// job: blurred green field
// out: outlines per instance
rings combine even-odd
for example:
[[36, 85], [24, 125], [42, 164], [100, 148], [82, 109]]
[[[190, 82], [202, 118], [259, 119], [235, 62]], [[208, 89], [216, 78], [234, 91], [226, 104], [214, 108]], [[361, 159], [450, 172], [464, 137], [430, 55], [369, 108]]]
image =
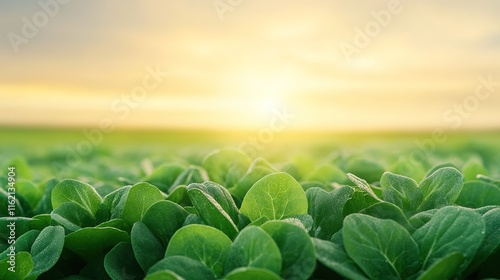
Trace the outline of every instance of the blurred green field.
[[93, 184], [117, 187], [123, 185], [122, 180], [139, 181], [155, 168], [165, 163], [178, 163], [184, 165], [201, 165], [203, 158], [213, 150], [229, 147], [239, 147], [253, 158], [263, 157], [280, 169], [296, 162], [306, 165], [303, 172], [310, 172], [326, 164], [342, 165], [342, 161], [347, 162], [358, 158], [377, 163], [383, 170], [394, 171], [418, 178], [423, 176], [425, 171], [437, 164], [450, 163], [460, 168], [472, 161], [480, 163], [490, 175], [500, 177], [500, 132], [466, 132], [445, 134], [438, 142], [431, 132], [405, 133], [345, 133], [295, 132], [277, 133], [261, 142], [258, 133], [250, 131], [236, 132], [196, 131], [119, 131], [102, 135], [90, 130], [25, 129], [4, 128], [0, 131], [0, 163], [2, 167], [1, 174], [12, 161], [21, 159], [29, 165], [33, 181], [40, 182], [54, 177], [58, 179], [71, 178], [80, 179]]
[[[238, 237], [246, 241], [245, 232], [260, 231], [275, 247], [276, 266], [275, 279], [325, 279], [374, 279], [386, 279], [375, 273], [379, 266], [393, 272], [394, 267], [386, 264], [389, 257], [402, 263], [394, 279], [448, 279], [440, 275], [456, 276], [460, 279], [500, 278], [496, 268], [499, 258], [497, 229], [500, 224], [500, 132], [474, 132], [437, 135], [430, 133], [280, 133], [265, 135], [259, 132], [162, 131], [123, 131], [106, 134], [93, 130], [50, 130], [4, 129], [0, 132], [0, 221], [3, 225], [0, 234], [0, 259], [6, 266], [9, 243], [7, 222], [16, 213], [15, 232], [21, 240], [37, 237], [17, 254], [19, 262], [31, 262], [41, 269], [24, 271], [44, 279], [58, 279], [78, 275], [79, 279], [124, 279], [124, 272], [140, 279], [151, 276], [165, 265], [190, 279], [218, 279], [225, 274], [244, 273], [231, 266], [217, 268], [201, 262], [197, 266], [211, 277], [201, 277], [191, 267], [183, 272], [185, 264], [169, 263], [192, 251], [193, 245], [184, 235], [201, 242], [194, 250], [205, 252], [206, 247], [215, 248], [220, 240], [225, 240], [225, 248], [240, 248]], [[448, 250], [432, 259], [432, 263], [446, 263], [450, 251], [456, 260], [449, 269], [426, 265], [427, 257], [418, 257], [431, 244]], [[53, 262], [48, 262], [36, 249], [35, 243], [52, 249]], [[367, 266], [365, 245], [376, 250]], [[284, 244], [293, 244], [292, 248], [278, 247], [282, 236], [289, 238]], [[146, 224], [148, 220], [155, 231], [173, 234], [155, 236]], [[339, 257], [335, 253], [343, 256], [342, 267], [330, 264]], [[289, 264], [280, 258], [291, 255], [294, 261]], [[215, 259], [220, 260], [219, 249], [213, 249]], [[260, 244], [264, 239], [257, 238], [248, 244]], [[229, 262], [234, 258], [225, 256], [220, 263]], [[436, 239], [425, 239], [432, 230]], [[396, 254], [386, 256], [387, 246]], [[399, 241], [392, 238], [394, 232], [399, 232]], [[184, 261], [191, 263], [197, 260], [185, 257]], [[287, 278], [288, 272], [298, 277]], [[346, 267], [355, 269], [346, 274]], [[400, 251], [407, 255], [400, 259]], [[260, 276], [246, 279], [264, 279]]]

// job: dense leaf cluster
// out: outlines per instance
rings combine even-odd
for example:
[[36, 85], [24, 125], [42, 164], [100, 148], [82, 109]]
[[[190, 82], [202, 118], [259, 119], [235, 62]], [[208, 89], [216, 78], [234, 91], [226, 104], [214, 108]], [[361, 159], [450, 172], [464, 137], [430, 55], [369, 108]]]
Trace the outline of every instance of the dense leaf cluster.
[[[50, 180], [38, 186], [26, 178], [16, 183], [16, 273], [8, 272], [7, 224], [14, 220], [7, 216], [7, 177], [0, 178], [0, 279], [239, 279], [478, 279], [500, 276], [496, 266], [500, 261], [500, 181], [481, 175], [487, 171], [478, 161], [469, 162], [460, 168], [451, 164], [437, 165], [425, 174], [407, 170], [406, 176], [385, 171], [378, 163], [360, 158], [321, 165], [311, 170], [308, 160], [294, 160], [278, 168], [262, 158], [252, 160], [240, 150], [222, 149], [207, 155], [201, 165], [162, 164], [139, 181], [106, 192], [80, 180]], [[15, 163], [19, 174], [30, 177], [28, 167], [21, 161]]]

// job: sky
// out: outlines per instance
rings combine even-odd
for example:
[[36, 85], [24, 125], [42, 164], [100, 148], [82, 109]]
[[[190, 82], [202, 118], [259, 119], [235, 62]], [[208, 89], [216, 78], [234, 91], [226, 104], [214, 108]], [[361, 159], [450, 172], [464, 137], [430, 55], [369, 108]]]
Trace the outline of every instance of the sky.
[[0, 1], [0, 127], [96, 127], [107, 121], [120, 128], [230, 129], [237, 130], [265, 128], [284, 115], [291, 116], [285, 123], [290, 130], [363, 130], [500, 129], [500, 2], [496, 0], [476, 1], [455, 0], [419, 1], [253, 0], [185, 0], [181, 1], [139, 0], [120, 1], [116, 0], [37, 0]]

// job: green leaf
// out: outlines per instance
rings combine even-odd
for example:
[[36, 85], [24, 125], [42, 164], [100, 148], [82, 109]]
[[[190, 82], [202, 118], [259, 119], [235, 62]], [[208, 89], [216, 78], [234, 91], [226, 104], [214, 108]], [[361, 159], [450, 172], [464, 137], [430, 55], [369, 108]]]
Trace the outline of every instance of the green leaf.
[[16, 200], [18, 201], [19, 205], [18, 207], [16, 204], [16, 215], [21, 215], [22, 212], [22, 216], [32, 216], [33, 214], [33, 210], [27, 199], [20, 195], [16, 195]]
[[340, 184], [344, 184], [350, 182], [345, 172], [336, 166], [331, 164], [325, 164], [320, 166], [306, 176], [305, 175], [304, 181], [317, 181], [321, 182], [326, 183], [336, 182]]
[[227, 148], [225, 149], [217, 150], [206, 157], [203, 162], [203, 166], [207, 172], [211, 181], [215, 182], [224, 186], [230, 188], [237, 184], [240, 178], [244, 176], [251, 164], [251, 160], [245, 153], [237, 149]]
[[129, 236], [127, 232], [111, 227], [95, 227], [93, 228], [83, 228], [69, 234], [65, 238], [65, 247], [74, 252], [86, 261], [89, 261], [103, 255], [109, 249], [121, 242], [129, 242]]
[[33, 216], [31, 222], [30, 220], [29, 227], [32, 229], [42, 230], [46, 227], [50, 226], [52, 221], [50, 214], [38, 214], [40, 215]]
[[382, 176], [380, 183], [383, 193], [384, 200], [394, 204], [403, 210], [403, 212], [410, 212], [415, 211], [422, 201], [423, 195], [421, 189], [420, 190], [416, 181], [408, 177], [387, 172], [385, 172]]
[[[200, 261], [184, 256], [175, 256], [167, 257], [155, 264], [148, 272], [148, 276], [156, 273], [157, 272], [168, 270], [173, 272], [181, 277], [186, 280], [214, 280], [217, 278], [213, 271]], [[209, 247], [206, 249], [210, 249]]]
[[332, 242], [315, 238], [312, 238], [315, 247], [316, 255], [317, 260], [325, 266], [339, 274], [348, 279], [356, 279], [363, 280], [368, 279], [364, 273], [359, 267], [348, 255], [340, 246]]
[[490, 183], [497, 186], [498, 187], [500, 187], [500, 181], [499, 179], [495, 179], [484, 175], [477, 175], [477, 179], [484, 182]]
[[111, 279], [106, 271], [104, 263], [105, 256], [100, 256], [97, 258], [87, 262], [83, 268], [79, 271], [79, 275], [87, 277], [87, 279]]
[[170, 201], [159, 201], [151, 206], [143, 217], [142, 221], [160, 242], [166, 247], [169, 241], [176, 231], [183, 226], [184, 223], [189, 214], [188, 212], [178, 205]]
[[83, 227], [91, 227], [96, 225], [96, 220], [93, 215], [80, 205], [74, 202], [66, 202], [62, 204], [51, 213], [50, 216], [53, 220], [62, 226], [69, 231], [75, 231]]
[[417, 229], [421, 227], [431, 220], [434, 215], [439, 209], [433, 209], [418, 213], [410, 217], [408, 220], [414, 229]]
[[419, 188], [422, 190], [423, 196], [422, 204], [418, 208], [419, 212], [435, 208], [439, 208], [454, 203], [459, 195], [463, 185], [463, 176], [457, 169], [450, 167], [445, 167], [439, 169], [426, 178], [419, 184]]
[[[5, 217], [9, 216], [8, 207], [10, 204], [9, 194], [3, 188], [4, 184], [0, 185], [0, 217]], [[25, 215], [25, 211], [23, 208], [19, 199], [20, 197], [18, 196], [16, 197], [15, 198], [14, 203], [16, 211], [16, 215], [20, 216], [24, 216]]]
[[229, 192], [221, 186], [212, 182], [205, 182], [201, 184], [190, 184], [187, 188], [188, 194], [201, 219], [203, 220], [205, 224], [210, 225], [222, 231], [232, 239], [237, 235], [238, 230], [235, 222], [238, 222], [238, 210]]
[[29, 231], [30, 229], [30, 224], [33, 220], [32, 218], [20, 217], [0, 217], [0, 240], [5, 239], [5, 241], [7, 241], [10, 234], [10, 230], [9, 225], [10, 227], [11, 223], [15, 223], [15, 230], [16, 236], [20, 236]]
[[204, 225], [204, 223], [201, 219], [197, 214], [189, 214], [184, 223], [183, 226], [186, 226], [192, 224], [197, 224]]
[[222, 208], [230, 217], [233, 222], [238, 222], [238, 216], [239, 212], [237, 207], [231, 195], [227, 189], [222, 186], [217, 184], [213, 182], [208, 181], [200, 184], [197, 183], [191, 184], [187, 187], [188, 192], [194, 189], [198, 189], [202, 191], [206, 194], [212, 197]]
[[28, 277], [34, 279], [43, 273], [47, 271], [56, 264], [60, 257], [64, 246], [64, 229], [60, 226], [51, 226], [42, 230], [34, 242], [31, 248], [31, 254], [34, 266], [31, 272]]
[[500, 208], [496, 208], [489, 211], [482, 215], [482, 217], [485, 223], [485, 235], [484, 239], [476, 253], [473, 260], [468, 267], [468, 271], [473, 272], [474, 269], [478, 267], [492, 254], [500, 249]]
[[348, 254], [371, 279], [404, 279], [419, 269], [418, 251], [418, 247], [406, 229], [393, 220], [383, 220], [362, 214], [351, 214], [345, 218], [342, 232], [345, 248]]
[[253, 222], [264, 216], [270, 219], [283, 219], [294, 215], [307, 214], [308, 207], [306, 195], [300, 184], [292, 177], [286, 173], [275, 173], [266, 176], [255, 183], [244, 198], [240, 211], [249, 218]]
[[104, 266], [107, 273], [113, 280], [134, 279], [139, 278], [143, 278], [144, 274], [141, 269], [134, 256], [134, 253], [130, 244], [123, 242], [119, 243], [112, 249], [107, 253], [104, 259]]
[[223, 272], [225, 263], [231, 246], [231, 240], [222, 232], [212, 227], [204, 225], [188, 225], [178, 230], [172, 237], [165, 253], [165, 257], [176, 256], [185, 256], [202, 262], [209, 268], [213, 270], [217, 276], [221, 276]]
[[410, 161], [408, 157], [401, 156], [392, 166], [390, 169], [393, 173], [398, 174], [412, 178], [418, 181], [421, 181], [424, 177], [426, 173], [427, 170], [423, 167], [421, 163], [417, 161]]
[[159, 201], [164, 200], [163, 196], [158, 188], [148, 183], [142, 182], [144, 183], [139, 183], [133, 186], [128, 193], [123, 209], [122, 217], [121, 218], [130, 225], [133, 225], [137, 221], [141, 220], [144, 215], [150, 206]]
[[500, 188], [499, 188], [492, 184], [480, 181], [469, 181], [464, 184], [461, 192], [459, 196], [456, 201], [456, 204], [467, 207], [472, 208], [479, 208], [484, 206], [495, 205], [500, 205]]
[[415, 230], [409, 222], [406, 217], [403, 213], [402, 210], [395, 205], [387, 202], [379, 202], [368, 207], [360, 211], [360, 213], [365, 214], [381, 219], [390, 219], [398, 223], [402, 226], [407, 230], [411, 232]]
[[271, 236], [278, 246], [280, 250], [282, 258], [282, 271], [281, 276], [285, 279], [308, 279], [312, 274], [315, 268], [315, 256], [314, 247], [310, 238], [306, 231], [299, 226], [283, 221], [270, 221], [261, 226], [263, 230], [267, 232]]
[[440, 259], [454, 252], [459, 252], [463, 253], [465, 257], [465, 261], [460, 270], [462, 270], [469, 264], [483, 240], [485, 235], [485, 225], [481, 216], [470, 209], [454, 206], [448, 206], [437, 211], [430, 221], [413, 233], [413, 237], [419, 246], [423, 270], [428, 268]]
[[262, 280], [278, 280], [282, 279], [279, 276], [272, 272], [268, 270], [259, 268], [249, 267], [245, 267], [247, 268], [239, 268], [234, 270], [228, 274], [223, 278], [226, 280], [253, 280], [257, 279]]
[[148, 275], [144, 280], [181, 280], [185, 279], [183, 278], [174, 272], [170, 270], [164, 269], [166, 270], [161, 270], [154, 273]]
[[170, 188], [169, 191], [171, 193], [180, 185], [188, 185], [192, 183], [201, 183], [209, 180], [208, 174], [206, 172], [203, 168], [196, 166], [190, 166], [180, 174]]
[[488, 171], [484, 166], [482, 159], [478, 156], [477, 156], [470, 158], [465, 164], [462, 170], [463, 170], [464, 176], [464, 180], [467, 181], [476, 180], [477, 176], [477, 175], [481, 174], [484, 175], [488, 175]]
[[35, 213], [40, 214], [49, 214], [53, 209], [52, 210], [51, 194], [53, 189], [58, 182], [56, 179], [51, 179], [44, 183], [44, 187], [43, 188], [44, 190], [43, 195], [39, 201], [34, 211]]
[[313, 224], [314, 223], [313, 218], [309, 215], [295, 215], [288, 218], [282, 220], [293, 224], [294, 224], [302, 228], [307, 232], [309, 232], [312, 230]]
[[491, 205], [490, 206], [486, 206], [479, 208], [474, 209], [475, 212], [481, 215], [483, 215], [487, 213], [488, 211], [493, 210], [499, 208], [499, 206], [495, 206]]
[[121, 219], [114, 219], [107, 221], [95, 226], [100, 228], [105, 227], [112, 227], [120, 230], [127, 231], [127, 232], [130, 231], [130, 227]]
[[371, 186], [365, 180], [360, 178], [353, 174], [349, 173], [347, 173], [348, 178], [357, 186], [362, 190], [369, 194], [373, 198], [378, 201], [382, 201], [375, 193]]
[[105, 196], [97, 211], [96, 215], [97, 221], [101, 223], [108, 220], [122, 217], [123, 209], [129, 193], [131, 186], [124, 186], [112, 192]]
[[250, 226], [260, 226], [269, 221], [271, 220], [265, 216], [262, 217], [247, 225]]
[[428, 177], [437, 171], [438, 170], [444, 168], [453, 168], [457, 170], [459, 170], [459, 168], [454, 164], [450, 162], [448, 162], [444, 163], [438, 164], [434, 166], [429, 170], [427, 172], [425, 176], [426, 179]]
[[12, 159], [8, 165], [9, 166], [15, 167], [15, 171], [17, 179], [19, 179], [32, 180], [33, 178], [32, 173], [30, 167], [24, 158], [20, 157], [15, 157], [17, 158]]
[[164, 257], [166, 248], [154, 235], [144, 223], [139, 221], [133, 225], [131, 232], [131, 242], [134, 254], [137, 261], [144, 272], [147, 272], [149, 268]]
[[34, 183], [30, 181], [19, 179], [21, 180], [17, 180], [15, 185], [16, 191], [16, 196], [21, 196], [26, 199], [32, 209], [34, 209], [35, 208], [42, 197], [43, 196], [42, 192], [38, 189]]
[[343, 215], [344, 217], [348, 215], [353, 213], [357, 213], [366, 208], [370, 206], [380, 202], [380, 201], [375, 199], [373, 196], [368, 193], [364, 191], [359, 190], [355, 190], [352, 194], [351, 198], [348, 200], [344, 206]]
[[[33, 244], [40, 233], [40, 231], [36, 230], [31, 230], [27, 232], [26, 232], [16, 239], [15, 244], [15, 250], [16, 252], [20, 252], [24, 251], [26, 252], [30, 252]], [[5, 259], [10, 251], [8, 247], [5, 251], [0, 254], [0, 260]]]
[[371, 183], [379, 181], [381, 177], [385, 170], [385, 168], [378, 163], [364, 158], [353, 158], [348, 161], [345, 170], [350, 173], [355, 174], [361, 178], [363, 178], [367, 181]]
[[161, 191], [167, 192], [169, 188], [175, 181], [178, 176], [184, 171], [184, 167], [182, 165], [174, 164], [162, 164], [153, 171], [144, 181], [159, 187]]
[[51, 200], [53, 209], [56, 209], [64, 203], [69, 202], [73, 202], [81, 206], [94, 216], [102, 200], [101, 198], [94, 188], [88, 184], [80, 181], [70, 179], [66, 179], [58, 183], [54, 188], [52, 192]]
[[330, 192], [327, 192], [319, 188], [311, 188], [306, 191], [306, 195], [308, 200], [308, 213], [314, 219], [313, 227], [311, 232], [314, 237], [326, 240], [330, 240], [333, 234], [341, 229], [343, 221], [343, 209], [346, 203], [351, 197], [354, 191], [350, 186], [345, 186]]
[[333, 184], [337, 184], [336, 183], [332, 183], [328, 184], [329, 183], [324, 183], [316, 181], [302, 181], [300, 183], [302, 187], [305, 191], [309, 190], [311, 188], [319, 188], [324, 190], [328, 192], [333, 190], [337, 188], [336, 186], [334, 189]]
[[446, 279], [451, 279], [455, 275], [456, 275], [459, 268], [464, 260], [464, 255], [460, 252], [453, 252], [438, 260], [423, 273], [417, 280], [425, 280]]
[[188, 206], [192, 205], [192, 204], [187, 193], [187, 190], [185, 185], [179, 185], [175, 187], [167, 197], [166, 200], [168, 200], [178, 204], [182, 206]]
[[264, 159], [260, 158], [256, 158], [249, 168], [247, 172], [238, 182], [233, 188], [229, 189], [232, 195], [239, 199], [239, 201], [242, 201], [244, 197], [250, 188], [259, 180], [263, 177], [268, 175], [277, 171], [271, 164]]
[[[11, 260], [7, 258], [0, 260], [0, 279], [7, 280], [22, 280], [26, 278], [31, 272], [34, 266], [34, 264], [30, 254], [27, 252], [19, 252], [21, 253], [16, 253], [15, 258], [15, 264], [13, 268], [11, 268], [13, 263], [9, 263]], [[13, 269], [13, 271], [8, 269]]]
[[302, 180], [305, 176], [311, 172], [312, 172], [316, 162], [315, 161], [312, 156], [303, 154], [302, 155], [294, 156], [289, 163], [284, 166], [284, 167], [280, 169], [283, 172], [289, 173], [292, 176], [298, 180]]
[[231, 246], [225, 266], [226, 274], [237, 268], [244, 267], [264, 268], [269, 270], [278, 274], [281, 272], [281, 266], [282, 260], [280, 250], [272, 238], [262, 228], [255, 226], [248, 226], [239, 233]]

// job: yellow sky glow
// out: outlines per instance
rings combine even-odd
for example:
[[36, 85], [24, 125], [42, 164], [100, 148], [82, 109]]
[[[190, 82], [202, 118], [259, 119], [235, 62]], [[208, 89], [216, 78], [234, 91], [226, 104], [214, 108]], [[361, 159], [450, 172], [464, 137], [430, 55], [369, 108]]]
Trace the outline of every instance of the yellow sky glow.
[[[210, 1], [124, 1], [111, 0], [78, 2], [62, 5], [56, 14], [25, 44], [19, 44], [17, 54], [9, 38], [0, 42], [0, 100], [0, 126], [48, 126], [81, 127], [97, 126], [102, 119], [110, 118], [121, 128], [257, 129], [267, 126], [277, 111], [286, 110], [295, 116], [288, 129], [343, 130], [406, 130], [439, 128], [468, 129], [500, 129], [500, 33], [499, 2], [491, 0], [479, 3], [468, 1], [333, 1], [329, 0], [309, 1], [244, 1], [223, 14], [223, 21]], [[0, 16], [6, 20], [0, 28], [0, 34], [22, 34], [23, 17], [30, 18], [41, 9], [36, 2], [0, 3]], [[150, 73], [149, 69], [160, 69], [170, 75], [161, 78], [145, 91], [143, 98], [130, 101], [137, 87], [144, 87], [144, 81]], [[367, 46], [356, 45], [357, 29], [365, 30], [368, 24], [380, 25]], [[474, 96], [481, 81], [491, 76], [494, 85], [483, 100]], [[400, 13], [392, 14], [385, 27], [376, 21], [374, 14], [387, 14], [390, 3], [399, 5]], [[358, 51], [347, 58], [341, 44], [354, 46]], [[466, 113], [458, 114], [457, 106], [465, 107]]]

